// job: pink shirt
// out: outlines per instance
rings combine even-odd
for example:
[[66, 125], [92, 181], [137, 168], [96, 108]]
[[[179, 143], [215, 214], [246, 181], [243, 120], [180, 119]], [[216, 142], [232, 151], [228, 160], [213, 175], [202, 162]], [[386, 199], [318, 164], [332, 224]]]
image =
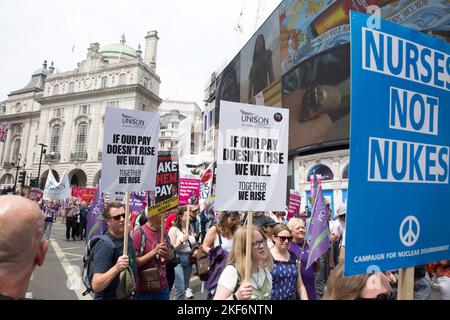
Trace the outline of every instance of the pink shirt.
[[[161, 256], [158, 260], [155, 256], [145, 264], [138, 268], [138, 273], [136, 281], [136, 291], [142, 292], [142, 288], [140, 284], [139, 274], [141, 270], [158, 266], [160, 271], [161, 279], [161, 289], [154, 292], [156, 293], [160, 292], [167, 286], [166, 267], [166, 262], [161, 260]], [[160, 231], [155, 231], [151, 229], [147, 223], [142, 226], [142, 227], [146, 235], [146, 243], [143, 255], [153, 250], [157, 245], [160, 241]], [[139, 229], [133, 233], [132, 238], [134, 248], [136, 252], [136, 256], [139, 256], [140, 252], [141, 244], [141, 233]], [[167, 243], [165, 239], [162, 239], [164, 243]]]

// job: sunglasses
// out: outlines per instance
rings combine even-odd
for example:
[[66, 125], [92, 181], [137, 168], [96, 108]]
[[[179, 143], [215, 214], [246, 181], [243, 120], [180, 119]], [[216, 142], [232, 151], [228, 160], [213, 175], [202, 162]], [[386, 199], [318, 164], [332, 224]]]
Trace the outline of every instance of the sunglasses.
[[278, 238], [283, 242], [289, 241], [288, 242], [292, 241], [292, 236], [275, 236]]
[[121, 218], [125, 219], [126, 214], [124, 212], [123, 214], [117, 215], [113, 217], [110, 218], [113, 219], [116, 221], [120, 221]]

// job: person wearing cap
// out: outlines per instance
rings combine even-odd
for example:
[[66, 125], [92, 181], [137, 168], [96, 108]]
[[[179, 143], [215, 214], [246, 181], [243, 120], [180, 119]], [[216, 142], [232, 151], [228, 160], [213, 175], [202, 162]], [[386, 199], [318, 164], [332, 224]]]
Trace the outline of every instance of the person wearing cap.
[[267, 240], [267, 244], [269, 251], [274, 245], [274, 243], [272, 239], [273, 233], [273, 228], [278, 223], [271, 218], [267, 216], [263, 215], [260, 215], [253, 223], [259, 227], [264, 236]]
[[344, 205], [340, 207], [339, 207], [336, 213], [335, 218], [337, 220], [338, 220], [341, 226], [342, 230], [340, 242], [339, 257], [339, 263], [343, 263], [344, 262], [345, 250], [345, 238], [346, 233], [345, 231], [346, 211], [346, 206]]

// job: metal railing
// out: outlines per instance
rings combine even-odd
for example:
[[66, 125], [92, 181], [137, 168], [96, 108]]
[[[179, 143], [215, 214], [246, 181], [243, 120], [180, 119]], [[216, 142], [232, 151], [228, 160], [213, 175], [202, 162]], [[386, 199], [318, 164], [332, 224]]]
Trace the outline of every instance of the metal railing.
[[56, 153], [56, 152], [54, 153], [46, 154], [45, 157], [45, 161], [51, 161], [49, 162], [56, 161], [60, 161], [61, 157], [60, 153]]
[[70, 153], [70, 160], [73, 161], [83, 161], [87, 160], [87, 152], [73, 152], [75, 153]]

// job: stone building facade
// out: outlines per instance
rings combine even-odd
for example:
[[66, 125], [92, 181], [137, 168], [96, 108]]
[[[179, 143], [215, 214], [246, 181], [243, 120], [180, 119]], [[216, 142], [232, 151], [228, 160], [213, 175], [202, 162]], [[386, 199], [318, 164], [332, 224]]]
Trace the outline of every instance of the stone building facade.
[[95, 186], [101, 175], [101, 164], [104, 124], [105, 107], [121, 108], [146, 111], [157, 111], [162, 101], [159, 95], [160, 79], [156, 72], [156, 58], [158, 35], [156, 31], [151, 31], [146, 34], [144, 53], [140, 48], [134, 49], [127, 45], [124, 35], [119, 43], [102, 46], [98, 43], [92, 43], [88, 50], [86, 59], [80, 62], [74, 70], [56, 74], [53, 62], [49, 68], [47, 63], [33, 73], [30, 82], [22, 89], [10, 93], [7, 100], [2, 103], [0, 110], [0, 123], [6, 124], [9, 128], [7, 139], [4, 143], [0, 142], [0, 186], [13, 185], [18, 171], [25, 170], [27, 178], [24, 184], [29, 184], [39, 175], [39, 186], [42, 188], [50, 169], [58, 180], [62, 175], [65, 169], [69, 169], [69, 179], [72, 185], [81, 186]]

